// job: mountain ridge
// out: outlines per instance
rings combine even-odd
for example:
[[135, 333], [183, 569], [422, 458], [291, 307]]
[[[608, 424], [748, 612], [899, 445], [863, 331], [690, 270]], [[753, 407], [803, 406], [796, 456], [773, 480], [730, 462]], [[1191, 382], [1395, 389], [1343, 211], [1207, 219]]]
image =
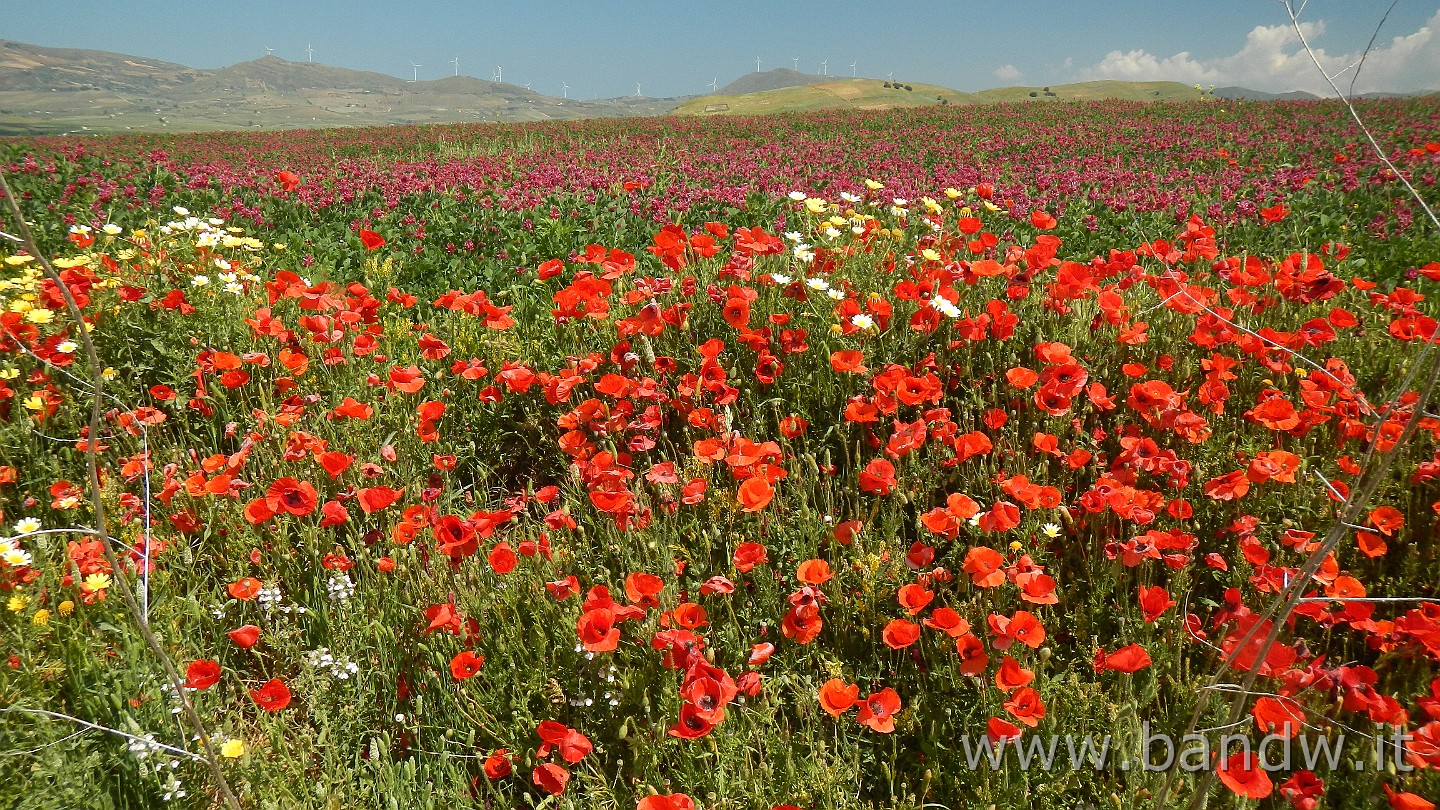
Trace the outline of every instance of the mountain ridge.
[[[630, 96], [582, 101], [545, 95], [514, 84], [463, 76], [413, 81], [381, 73], [266, 56], [215, 69], [199, 69], [165, 61], [106, 51], [48, 47], [0, 39], [0, 135], [85, 134], [105, 132], [276, 129], [521, 121], [666, 115], [757, 114], [805, 109], [882, 109], [922, 105], [1123, 98], [1138, 100], [1186, 100], [1199, 94], [1176, 83], [1095, 82], [1044, 88], [1010, 87], [967, 93], [933, 85], [805, 74], [785, 67], [745, 74], [709, 95], [660, 98]], [[1217, 90], [1216, 97], [1251, 99], [1314, 98], [1308, 94], [1271, 94], [1234, 87]]]

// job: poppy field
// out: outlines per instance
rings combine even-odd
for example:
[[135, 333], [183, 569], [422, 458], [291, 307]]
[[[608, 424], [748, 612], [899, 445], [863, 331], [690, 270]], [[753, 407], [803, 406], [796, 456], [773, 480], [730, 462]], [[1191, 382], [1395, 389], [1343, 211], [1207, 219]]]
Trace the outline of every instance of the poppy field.
[[[667, 119], [0, 141], [0, 163], [43, 257], [5, 240], [0, 262], [0, 802], [12, 807], [553, 808], [1386, 807], [1425, 810], [1440, 798], [1440, 419], [1432, 373], [1440, 238], [1395, 172], [1440, 203], [1440, 105], [1433, 97], [1361, 104], [1394, 169], [1374, 155], [1342, 106], [1328, 103], [1048, 104], [703, 120]], [[1111, 760], [1040, 769], [1014, 757], [1060, 735], [1108, 736]], [[1141, 768], [1143, 734], [1192, 734], [1217, 746], [1185, 767]], [[1340, 761], [1270, 767], [1262, 741], [1345, 739]]]

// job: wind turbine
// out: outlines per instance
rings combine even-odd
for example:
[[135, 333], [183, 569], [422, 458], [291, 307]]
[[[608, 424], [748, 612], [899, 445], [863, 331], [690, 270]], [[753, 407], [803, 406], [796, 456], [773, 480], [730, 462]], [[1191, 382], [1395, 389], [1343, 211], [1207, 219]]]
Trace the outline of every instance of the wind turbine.
[[712, 93], [716, 92], [718, 88], [718, 77], [712, 78], [712, 82], [708, 86]]
[[410, 63], [412, 66], [412, 82], [410, 83], [415, 83], [418, 79], [418, 69], [421, 65], [417, 64], [412, 61]]
[[822, 71], [822, 76], [828, 76], [828, 59], [821, 61]]
[[792, 57], [792, 61], [794, 65], [794, 70], [798, 73], [799, 63], [800, 57]]
[[893, 82], [893, 71], [887, 74], [887, 79]]
[[266, 56], [269, 56], [273, 54], [274, 49], [268, 46], [263, 46], [267, 52]]
[[524, 85], [525, 89], [530, 90], [532, 82], [533, 81], [527, 81]]
[[498, 64], [492, 78], [493, 81], [503, 83], [503, 67]]
[[636, 89], [636, 97], [643, 98], [643, 94], [641, 90], [641, 84], [637, 82]]
[[852, 78], [857, 77], [857, 66], [858, 62], [851, 62], [850, 66], [852, 70]]
[[562, 99], [568, 99], [568, 88], [569, 90], [568, 84], [562, 83]]
[[458, 77], [458, 64], [459, 58], [457, 57], [451, 60], [450, 60], [454, 66], [454, 75]]
[[756, 73], [760, 72], [761, 64], [761, 57], [757, 56], [756, 59]]
[[313, 54], [314, 52], [312, 47], [307, 43], [307, 52], [309, 59], [308, 58], [309, 63], [313, 63]]

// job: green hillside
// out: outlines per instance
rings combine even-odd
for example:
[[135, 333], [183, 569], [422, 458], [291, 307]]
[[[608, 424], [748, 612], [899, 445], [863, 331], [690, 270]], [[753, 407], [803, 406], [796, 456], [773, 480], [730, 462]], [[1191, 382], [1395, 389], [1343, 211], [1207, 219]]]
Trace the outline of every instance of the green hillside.
[[709, 95], [687, 101], [672, 112], [677, 115], [749, 115], [822, 109], [884, 109], [934, 105], [944, 103], [955, 105], [971, 103], [969, 94], [933, 85], [917, 84], [901, 85], [873, 79], [841, 79], [810, 85], [737, 95]]
[[721, 94], [703, 96], [684, 103], [672, 112], [676, 115], [751, 115], [826, 109], [884, 109], [945, 104], [957, 105], [1020, 102], [1082, 101], [1109, 99], [1174, 102], [1199, 100], [1202, 96], [1194, 87], [1175, 82], [1144, 82], [1098, 81], [1046, 87], [1007, 87], [967, 93], [933, 85], [892, 83], [873, 79], [842, 79], [828, 82], [739, 95]]

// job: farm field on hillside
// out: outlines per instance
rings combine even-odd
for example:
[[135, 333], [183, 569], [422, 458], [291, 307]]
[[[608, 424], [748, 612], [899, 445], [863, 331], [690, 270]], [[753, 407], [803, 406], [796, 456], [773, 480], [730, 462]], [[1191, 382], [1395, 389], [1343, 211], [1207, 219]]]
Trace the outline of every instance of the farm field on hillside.
[[[1334, 103], [1061, 103], [780, 116], [0, 141], [0, 161], [44, 256], [0, 246], [0, 784], [15, 807], [223, 807], [220, 773], [242, 807], [884, 808], [1185, 806], [1203, 792], [1213, 807], [1428, 807], [1440, 797], [1440, 425], [1432, 376], [1440, 234]], [[1440, 201], [1440, 103], [1425, 99], [1362, 104], [1390, 159], [1432, 206]], [[132, 599], [177, 670], [173, 683], [131, 616]], [[1059, 742], [1050, 768], [1026, 758]]]

